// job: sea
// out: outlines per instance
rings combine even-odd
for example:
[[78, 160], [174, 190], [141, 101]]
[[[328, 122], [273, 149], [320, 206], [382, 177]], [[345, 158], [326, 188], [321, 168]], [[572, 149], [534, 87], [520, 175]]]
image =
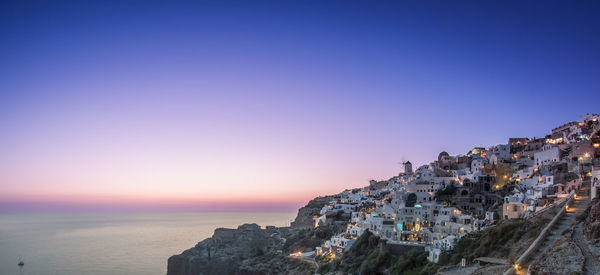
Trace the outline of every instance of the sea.
[[[235, 228], [242, 223], [256, 223], [264, 227], [268, 225], [281, 226], [288, 226], [297, 212], [193, 212], [178, 213], [56, 213], [0, 214], [0, 274], [5, 275], [41, 274], [66, 275], [96, 274], [100, 275], [117, 274], [166, 274], [167, 260], [171, 255], [178, 254], [194, 246], [200, 241], [211, 236], [216, 227]], [[20, 259], [26, 264], [21, 267], [17, 266]]]

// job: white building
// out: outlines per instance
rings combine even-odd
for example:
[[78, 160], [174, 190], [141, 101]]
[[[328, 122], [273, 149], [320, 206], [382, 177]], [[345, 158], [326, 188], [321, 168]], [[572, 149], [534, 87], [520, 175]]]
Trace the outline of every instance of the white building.
[[548, 165], [554, 162], [558, 162], [560, 159], [560, 152], [559, 148], [550, 144], [545, 144], [543, 147], [542, 151], [535, 152], [534, 155], [534, 162], [536, 166]]
[[364, 232], [365, 230], [366, 229], [358, 224], [349, 224], [346, 232], [352, 236], [358, 237], [362, 235]]
[[420, 181], [430, 181], [434, 176], [435, 175], [433, 169], [430, 168], [429, 165], [423, 165], [417, 169], [415, 173], [416, 175], [416, 179]]
[[430, 193], [430, 195], [432, 195], [440, 189], [442, 185], [437, 183], [436, 184], [434, 179], [430, 181], [413, 181], [407, 184], [406, 187], [406, 192], [410, 193], [425, 192]]
[[481, 173], [482, 169], [484, 166], [486, 162], [486, 160], [482, 158], [475, 158], [477, 159], [473, 159], [471, 163], [471, 171], [473, 174], [477, 173]]
[[444, 251], [448, 251], [453, 249], [456, 242], [456, 237], [454, 236], [447, 236], [449, 237], [437, 239], [433, 241], [433, 245], [426, 247], [426, 251], [428, 251], [429, 252], [428, 257], [428, 261], [436, 263], [439, 261], [439, 257], [442, 252]]
[[356, 204], [338, 203], [336, 203], [335, 205], [334, 203], [333, 210], [341, 211], [340, 210], [346, 213], [352, 213], [356, 208]]
[[600, 192], [600, 169], [594, 169], [593, 171], [592, 169], [592, 174], [591, 181], [592, 185], [591, 192], [591, 199], [593, 199], [597, 197]]
[[588, 113], [588, 114], [581, 116], [580, 121], [582, 122], [586, 122], [590, 120], [595, 121], [596, 121], [600, 120], [600, 114], [598, 114]]
[[513, 178], [524, 179], [528, 178], [532, 176], [534, 172], [534, 168], [532, 167], [524, 167], [526, 168], [516, 171], [512, 176]]
[[490, 158], [490, 157], [495, 155], [496, 156], [500, 159], [502, 159], [506, 160], [511, 158], [510, 149], [510, 145], [506, 144], [500, 144], [490, 148], [490, 149], [487, 153], [487, 157]]
[[328, 205], [323, 206], [323, 207], [320, 211], [320, 215], [324, 215], [328, 212], [332, 210], [333, 210], [333, 206], [332, 206], [328, 204]]
[[328, 249], [333, 252], [336, 252], [341, 253], [349, 249], [355, 241], [355, 239], [346, 238], [346, 237], [339, 235], [335, 235], [337, 236], [333, 236], [330, 240], [325, 241], [323, 248]]
[[321, 225], [325, 225], [326, 223], [326, 215], [321, 215], [323, 216], [319, 216], [315, 221], [315, 227], [317, 227]]

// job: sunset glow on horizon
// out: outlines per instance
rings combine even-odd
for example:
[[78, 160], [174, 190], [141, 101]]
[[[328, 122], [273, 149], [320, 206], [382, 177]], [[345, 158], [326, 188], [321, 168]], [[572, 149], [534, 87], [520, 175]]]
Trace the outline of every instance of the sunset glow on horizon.
[[[510, 136], [538, 136], [567, 119], [575, 120], [585, 112], [598, 112], [598, 76], [600, 72], [600, 22], [594, 13], [599, 3], [582, 3], [562, 9], [534, 3], [482, 3], [478, 13], [459, 5], [448, 6], [442, 1], [427, 5], [416, 2], [395, 3], [366, 1], [314, 2], [243, 2], [228, 6], [228, 1], [182, 2], [126, 1], [115, 6], [85, 1], [38, 2], [17, 1], [0, 3], [0, 212], [26, 210], [110, 209], [239, 210], [291, 211], [316, 197], [368, 185], [370, 179], [386, 180], [402, 171], [401, 162], [411, 160], [416, 168], [433, 160], [443, 149], [453, 155], [466, 153], [473, 147], [505, 143]], [[570, 92], [577, 96], [556, 100], [553, 96]], [[516, 11], [508, 17], [502, 9]]]

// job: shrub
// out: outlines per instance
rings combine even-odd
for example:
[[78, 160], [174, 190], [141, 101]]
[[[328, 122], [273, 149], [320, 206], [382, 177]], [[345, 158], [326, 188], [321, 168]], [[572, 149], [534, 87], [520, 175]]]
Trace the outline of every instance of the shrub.
[[519, 229], [524, 222], [517, 222], [515, 223], [505, 223], [481, 232], [472, 233], [460, 239], [455, 246], [449, 260], [449, 264], [458, 264], [462, 258], [464, 258], [470, 261], [477, 257], [484, 256], [495, 254], [502, 257], [507, 257], [510, 251], [506, 244], [512, 243], [521, 238]]
[[328, 273], [330, 271], [331, 265], [330, 263], [326, 263], [326, 264], [321, 265], [319, 269], [319, 273], [322, 274]]
[[332, 270], [336, 270], [339, 266], [341, 262], [341, 259], [339, 258], [335, 259], [331, 264], [332, 266]]
[[432, 274], [436, 271], [431, 272], [431, 270], [437, 270], [437, 266], [430, 264], [427, 260], [428, 252], [422, 251], [411, 251], [404, 254], [394, 263], [390, 269], [390, 274], [398, 275], [403, 274]]
[[320, 226], [315, 229], [315, 233], [314, 236], [319, 239], [322, 240], [330, 239], [333, 234], [333, 232], [327, 227]]

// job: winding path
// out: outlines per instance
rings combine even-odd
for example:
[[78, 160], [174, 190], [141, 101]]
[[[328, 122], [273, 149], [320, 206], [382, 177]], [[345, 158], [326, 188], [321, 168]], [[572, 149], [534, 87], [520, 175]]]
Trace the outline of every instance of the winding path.
[[311, 264], [315, 267], [315, 275], [318, 275], [319, 266], [318, 264], [313, 257], [295, 256], [287, 256], [296, 259], [298, 259], [307, 262]]
[[302, 257], [302, 260], [312, 263], [315, 267], [315, 273], [313, 274], [318, 275], [319, 266], [317, 262], [313, 259], [315, 258], [309, 257]]

